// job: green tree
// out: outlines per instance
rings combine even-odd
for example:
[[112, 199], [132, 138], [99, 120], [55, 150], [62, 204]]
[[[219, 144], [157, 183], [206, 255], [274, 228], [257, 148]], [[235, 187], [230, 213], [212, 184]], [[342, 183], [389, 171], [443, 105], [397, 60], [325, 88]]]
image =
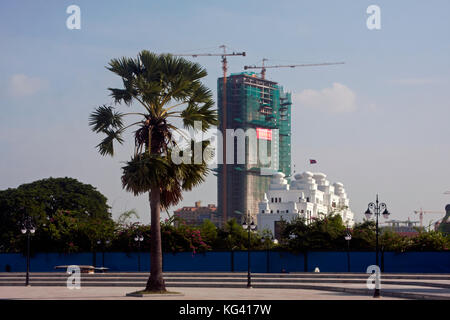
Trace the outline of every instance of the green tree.
[[352, 238], [351, 242], [352, 248], [360, 250], [370, 250], [370, 251], [374, 250], [376, 241], [376, 226], [374, 221], [370, 220], [366, 220], [362, 222], [355, 224], [352, 231]]
[[24, 246], [23, 237], [20, 233], [20, 223], [26, 215], [31, 215], [37, 228], [36, 233], [33, 237], [33, 243], [32, 250], [37, 251], [53, 251], [68, 252], [86, 249], [81, 239], [85, 238], [79, 226], [80, 222], [97, 220], [113, 224], [106, 197], [99, 192], [91, 185], [81, 183], [74, 178], [49, 178], [22, 185], [17, 188], [11, 188], [0, 192], [0, 245], [8, 251], [21, 251]]
[[267, 229], [265, 229], [261, 231], [260, 235], [262, 243], [260, 244], [264, 245], [264, 249], [268, 250], [271, 249], [272, 249], [277, 246], [274, 242], [274, 237], [271, 231]]
[[203, 238], [206, 242], [211, 244], [215, 242], [217, 239], [218, 233], [217, 228], [209, 219], [205, 219], [200, 227], [201, 233], [203, 237]]
[[128, 210], [120, 214], [117, 221], [118, 224], [124, 226], [122, 225], [126, 225], [130, 222], [129, 221], [133, 216], [138, 219], [140, 218], [136, 210], [134, 209], [130, 209], [132, 210]]
[[308, 224], [305, 219], [300, 217], [289, 222], [284, 222], [283, 232], [282, 233], [281, 246], [295, 252], [304, 252], [310, 250], [341, 250], [345, 248], [345, 241], [346, 227], [343, 223], [341, 216], [333, 213], [332, 213], [320, 219], [314, 219]]
[[[218, 230], [218, 234], [217, 239], [213, 246], [218, 249], [235, 250], [242, 250], [247, 249], [248, 245], [248, 231], [243, 229], [242, 225], [237, 222], [235, 218], [231, 218], [233, 219], [228, 220], [226, 224], [222, 228]], [[254, 250], [262, 248], [262, 244], [261, 237], [255, 232], [250, 232], [250, 241], [251, 249]]]
[[[90, 123], [93, 131], [107, 135], [97, 147], [101, 155], [114, 155], [114, 142], [123, 143], [123, 132], [130, 127], [137, 126], [134, 136], [135, 150], [131, 160], [123, 167], [122, 182], [124, 188], [136, 195], [148, 193], [149, 197], [151, 216], [151, 272], [146, 287], [147, 291], [166, 291], [162, 270], [162, 255], [160, 211], [178, 203], [182, 198], [182, 190], [190, 190], [204, 180], [209, 171], [204, 159], [198, 164], [175, 164], [171, 159], [171, 148], [177, 145], [173, 133], [180, 130], [171, 119], [180, 118], [185, 128], [193, 128], [196, 121], [200, 122], [204, 132], [217, 122], [217, 114], [213, 107], [212, 93], [199, 81], [208, 74], [199, 64], [190, 62], [182, 58], [177, 58], [169, 54], [158, 55], [144, 50], [135, 58], [123, 58], [111, 60], [108, 69], [120, 77], [123, 83], [123, 88], [109, 88], [115, 103], [130, 106], [135, 102], [143, 108], [143, 112], [123, 113], [116, 111], [115, 107], [103, 105], [99, 107], [91, 114]], [[123, 117], [128, 115], [135, 118], [140, 117], [138, 121], [125, 125]], [[202, 151], [207, 147], [206, 143], [201, 143]]]
[[382, 229], [379, 240], [379, 243], [383, 251], [388, 251], [405, 252], [410, 248], [412, 239], [411, 237], [404, 236], [387, 228], [386, 229]]
[[330, 214], [323, 219], [319, 219], [310, 224], [309, 227], [308, 239], [310, 250], [332, 250], [341, 249], [345, 247], [345, 242], [344, 235], [345, 237], [346, 228], [343, 223], [340, 215], [334, 215]]
[[408, 250], [415, 251], [433, 251], [448, 250], [450, 247], [450, 236], [445, 236], [442, 232], [438, 231], [430, 231], [426, 232], [421, 232], [416, 236], [411, 239], [411, 244]]

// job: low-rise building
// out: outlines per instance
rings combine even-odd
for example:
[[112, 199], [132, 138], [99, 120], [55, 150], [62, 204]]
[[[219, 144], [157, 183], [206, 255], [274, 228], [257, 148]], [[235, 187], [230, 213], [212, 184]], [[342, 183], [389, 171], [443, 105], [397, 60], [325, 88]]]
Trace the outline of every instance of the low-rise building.
[[405, 221], [397, 220], [390, 220], [385, 222], [386, 225], [380, 227], [380, 231], [382, 232], [387, 230], [392, 231], [401, 235], [406, 236], [415, 236], [419, 234], [420, 227], [418, 227], [419, 221], [412, 221], [408, 218], [409, 219]]
[[349, 200], [345, 191], [343, 184], [339, 182], [332, 184], [326, 179], [326, 175], [322, 173], [314, 173], [306, 171], [306, 172], [296, 174], [293, 181], [289, 184], [285, 178], [284, 174], [280, 172], [273, 175], [268, 190], [263, 199], [259, 204], [259, 211], [257, 217], [258, 230], [262, 231], [265, 229], [271, 231], [275, 238], [279, 238], [279, 231], [280, 221], [291, 221], [298, 217], [304, 218], [307, 224], [311, 223], [314, 219], [322, 218], [331, 213], [340, 214], [345, 225], [353, 226], [354, 222], [354, 216], [349, 207]]
[[[212, 204], [208, 204], [207, 206], [201, 206], [201, 201], [196, 201], [194, 207], [183, 207], [174, 211], [174, 215], [182, 219], [187, 225], [194, 226], [198, 226], [202, 224], [205, 219], [208, 219], [216, 225], [216, 227], [221, 227], [222, 223], [222, 219], [217, 213], [217, 209], [216, 205]], [[180, 223], [179, 222], [175, 222], [176, 226]]]

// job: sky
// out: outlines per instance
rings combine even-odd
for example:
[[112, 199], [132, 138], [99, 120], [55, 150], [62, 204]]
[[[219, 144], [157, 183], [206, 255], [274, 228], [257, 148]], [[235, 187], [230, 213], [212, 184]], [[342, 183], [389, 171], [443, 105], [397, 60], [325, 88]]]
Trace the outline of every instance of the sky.
[[[267, 69], [267, 78], [277, 82], [293, 95], [292, 120], [292, 162], [298, 172], [306, 170], [324, 172], [332, 182], [343, 182], [356, 220], [361, 222], [368, 203], [374, 201], [376, 194], [386, 203], [393, 219], [419, 220], [413, 211], [418, 209], [443, 211], [450, 198], [444, 192], [450, 190], [450, 40], [449, 1], [383, 1], [379, 0], [341, 1], [205, 1], [19, 1], [5, 0], [0, 2], [0, 35], [2, 44], [0, 54], [0, 190], [11, 188], [43, 178], [68, 176], [93, 185], [107, 197], [115, 218], [125, 210], [136, 209], [143, 224], [150, 220], [148, 196], [135, 197], [122, 189], [120, 179], [123, 162], [129, 160], [134, 148], [131, 142], [119, 147], [115, 158], [102, 157], [95, 149], [101, 138], [90, 130], [88, 123], [89, 114], [99, 105], [112, 103], [107, 87], [121, 87], [121, 80], [105, 68], [111, 59], [124, 56], [135, 57], [143, 48], [154, 52], [188, 53], [221, 52], [219, 46], [225, 44], [229, 51], [246, 52], [246, 57], [229, 57], [229, 72], [242, 72], [244, 65], [260, 64], [263, 58], [269, 59], [266, 64], [312, 63], [345, 61], [344, 65], [304, 68]], [[184, 194], [184, 200], [176, 207], [193, 205], [195, 201], [217, 204], [216, 178], [211, 174], [202, 186]], [[220, 57], [189, 58], [199, 63], [209, 71], [204, 83], [216, 94], [217, 78], [222, 75]], [[65, 11], [69, 5], [78, 5], [81, 11], [81, 29], [67, 29], [66, 21], [70, 15]], [[374, 3], [380, 7], [381, 30], [369, 30], [366, 23], [370, 15], [365, 10]], [[424, 217], [426, 224], [442, 216], [431, 214]], [[307, 159], [316, 159], [318, 164], [311, 166]]]

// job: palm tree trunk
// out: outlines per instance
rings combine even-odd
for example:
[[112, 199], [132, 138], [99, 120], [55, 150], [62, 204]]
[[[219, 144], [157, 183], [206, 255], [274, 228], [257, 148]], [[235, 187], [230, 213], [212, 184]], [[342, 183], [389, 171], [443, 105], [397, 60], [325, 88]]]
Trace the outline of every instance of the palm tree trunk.
[[150, 205], [151, 211], [151, 240], [150, 244], [151, 250], [151, 259], [150, 264], [151, 268], [150, 272], [150, 276], [147, 282], [146, 289], [148, 291], [166, 291], [165, 283], [163, 278], [162, 267], [162, 250], [161, 239], [160, 216], [160, 192], [159, 188], [154, 188], [149, 194]]

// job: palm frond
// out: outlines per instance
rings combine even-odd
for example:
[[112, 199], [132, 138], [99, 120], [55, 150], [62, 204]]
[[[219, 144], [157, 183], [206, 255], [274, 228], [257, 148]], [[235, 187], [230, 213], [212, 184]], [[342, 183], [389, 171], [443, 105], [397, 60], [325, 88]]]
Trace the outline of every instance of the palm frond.
[[114, 108], [110, 106], [103, 105], [98, 107], [95, 111], [91, 113], [89, 121], [89, 125], [91, 126], [93, 131], [97, 133], [106, 131], [110, 129], [121, 129], [123, 126], [123, 116], [120, 112], [115, 112]]
[[133, 156], [122, 169], [122, 184], [125, 189], [135, 195], [139, 195], [159, 186], [164, 180], [167, 175], [167, 160], [163, 157], [148, 154], [147, 152]]
[[130, 90], [121, 89], [113, 88], [108, 88], [109, 92], [110, 90], [110, 95], [114, 100], [115, 103], [118, 104], [122, 102], [123, 102], [127, 105], [131, 105], [133, 96], [130, 91]]
[[139, 59], [136, 60], [131, 58], [123, 57], [122, 58], [114, 59], [111, 60], [107, 69], [113, 72], [122, 78], [128, 80], [132, 80], [135, 75], [140, 73], [140, 64]]
[[196, 104], [192, 103], [187, 106], [181, 113], [180, 115], [183, 120], [183, 124], [185, 128], [193, 128], [196, 121], [201, 122], [202, 126], [202, 132], [207, 130], [213, 125], [218, 125], [217, 112], [216, 110], [212, 109], [213, 105], [212, 100], [201, 105]]
[[107, 135], [96, 147], [97, 147], [100, 154], [104, 156], [107, 155], [113, 156], [114, 154], [114, 141], [115, 139], [118, 143], [122, 144], [124, 140], [121, 136], [122, 131], [120, 130], [115, 131], [109, 129], [104, 131]]

